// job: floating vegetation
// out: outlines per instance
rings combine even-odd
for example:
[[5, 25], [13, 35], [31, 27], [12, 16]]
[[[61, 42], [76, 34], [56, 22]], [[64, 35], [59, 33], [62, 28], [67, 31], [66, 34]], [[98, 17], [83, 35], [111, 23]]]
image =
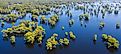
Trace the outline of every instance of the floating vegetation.
[[3, 14], [10, 14], [11, 9], [10, 11], [10, 9], [0, 8], [0, 13]]
[[40, 18], [41, 22], [42, 23], [46, 23], [47, 18], [46, 20], [45, 16], [41, 16], [41, 20]]
[[69, 44], [69, 40], [66, 38], [62, 39], [59, 40], [59, 41], [62, 46], [62, 44], [68, 46]]
[[52, 50], [54, 47], [55, 49], [58, 44], [58, 41], [56, 39], [58, 35], [59, 34], [54, 33], [56, 34], [54, 34], [47, 40], [46, 44], [47, 50]]
[[[6, 20], [5, 18], [6, 21], [10, 21], [15, 22], [17, 20], [18, 16], [14, 14], [8, 14]], [[7, 19], [8, 17], [8, 20]]]
[[43, 36], [41, 36], [43, 35], [39, 36], [37, 40], [38, 44], [42, 44]]
[[111, 36], [106, 34], [102, 34], [102, 39], [106, 42], [107, 48], [117, 48], [115, 49], [119, 48], [119, 44], [120, 45], [118, 40], [115, 38]]
[[[37, 39], [39, 44], [41, 44], [42, 40], [40, 39], [43, 38], [45, 34], [45, 30], [40, 26], [37, 26], [35, 22], [26, 21], [22, 21], [18, 26], [14, 26], [11, 28], [7, 28], [7, 30], [2, 30], [2, 31], [4, 35], [3, 37], [7, 37], [12, 34], [12, 35], [19, 34], [26, 34], [24, 35], [25, 37], [24, 38], [27, 43], [29, 43], [33, 44], [35, 40], [35, 37]], [[33, 32], [32, 26], [36, 26], [35, 30]]]
[[13, 45], [16, 41], [15, 40], [15, 36], [11, 36], [10, 39], [10, 41]]
[[39, 45], [40, 44], [42, 43], [42, 38], [43, 38], [45, 34], [42, 34], [45, 32], [43, 28], [41, 26], [37, 26], [37, 28], [32, 32], [28, 32], [25, 34], [25, 38], [24, 38], [26, 42], [26, 43], [30, 43], [33, 44], [35, 40], [36, 38], [37, 40]]
[[105, 23], [101, 21], [100, 24], [100, 28], [103, 28], [105, 25]]
[[69, 33], [70, 34], [70, 38], [74, 40], [76, 37], [71, 30]]
[[104, 18], [106, 11], [107, 10], [103, 9], [101, 10], [102, 16], [102, 18]]
[[64, 13], [67, 14], [68, 17], [72, 18], [72, 13], [68, 10]]
[[21, 23], [21, 24], [17, 26], [13, 26], [12, 28], [7, 28], [7, 30], [2, 30], [2, 32], [8, 34], [8, 35], [11, 34], [24, 33], [29, 32], [27, 31], [32, 31], [31, 27], [25, 27], [27, 26], [23, 23]]
[[85, 19], [83, 20], [89, 20], [89, 14], [82, 14], [79, 16], [79, 20]]
[[31, 20], [34, 21], [38, 21], [38, 16], [36, 15], [32, 15], [32, 16]]
[[69, 25], [73, 25], [74, 23], [74, 19], [70, 19], [69, 21]]
[[68, 32], [65, 32], [65, 35], [68, 36]]
[[2, 28], [5, 24], [3, 21], [1, 24], [1, 26]]
[[[54, 33], [51, 37], [47, 39], [46, 44], [46, 46], [47, 50], [51, 50], [55, 48], [60, 44], [60, 46], [68, 46], [70, 44], [70, 40], [66, 37], [65, 38], [61, 38], [58, 40], [57, 41], [58, 34]], [[75, 39], [76, 37], [75, 36], [71, 31], [70, 33], [70, 38]], [[67, 31], [66, 33], [65, 31], [66, 35], [68, 35]]]
[[75, 7], [76, 10], [80, 10], [78, 9], [84, 10], [86, 8], [83, 6], [79, 6]]
[[34, 34], [32, 32], [28, 32], [25, 34], [25, 38], [24, 38], [27, 43], [29, 43], [33, 44], [35, 40], [34, 38], [35, 38]]
[[34, 9], [30, 11], [32, 12], [31, 13], [34, 15], [39, 15], [39, 10], [38, 9]]
[[54, 15], [51, 17], [50, 18], [48, 21], [51, 26], [56, 26], [54, 25], [58, 22], [59, 18], [57, 15]]
[[[47, 1], [41, 0], [23, 0], [25, 1], [19, 0], [20, 1], [14, 0], [16, 1], [11, 0], [7, 1], [8, 0], [2, 0], [4, 1], [0, 1], [0, 21], [3, 39], [5, 41], [9, 41], [10, 39], [10, 43], [15, 46], [16, 40], [22, 37], [24, 41], [21, 40], [17, 42], [24, 42], [27, 48], [34, 48], [41, 49], [35, 46], [39, 45], [38, 46], [43, 50], [48, 50], [47, 53], [46, 54], [49, 54], [48, 52], [49, 51], [53, 52], [51, 54], [56, 54], [55, 51], [60, 47], [64, 48], [65, 47], [71, 47], [69, 48], [70, 50], [74, 49], [80, 49], [80, 47], [82, 48], [82, 49], [86, 47], [82, 47], [83, 45], [87, 46], [89, 45], [86, 45], [89, 40], [91, 39], [87, 40], [86, 39], [92, 37], [93, 43], [96, 44], [96, 42], [99, 43], [98, 36], [101, 33], [105, 32], [109, 33], [113, 33], [114, 31], [114, 35], [118, 35], [116, 34], [121, 32], [119, 31], [121, 30], [115, 30], [118, 29], [120, 29], [120, 22], [113, 24], [116, 22], [114, 21], [121, 20], [118, 18], [113, 18], [115, 17], [119, 17], [121, 13], [120, 14], [121, 8], [121, 2], [114, 1], [110, 3], [110, 1], [102, 2], [104, 1], [97, 2], [99, 1], [94, 2], [96, 1], [74, 1], [67, 0], [55, 1], [45, 0]], [[119, 40], [110, 35], [104, 34], [102, 34], [102, 38], [103, 42], [109, 50], [110, 49], [116, 49], [120, 48], [120, 47]], [[101, 44], [99, 45], [99, 44], [92, 47], [92, 44], [91, 46], [93, 50], [98, 49], [94, 47], [96, 46], [102, 46]], [[114, 25], [114, 28], [116, 28], [116, 29], [112, 29], [107, 26], [110, 25]], [[97, 29], [99, 27], [100, 30], [101, 29], [105, 28], [106, 30], [101, 31]], [[88, 35], [95, 33], [95, 32], [99, 34], [94, 34], [94, 36], [91, 36]], [[108, 23], [106, 27], [105, 26], [105, 22], [109, 22]], [[1, 48], [2, 45], [0, 45], [0, 51], [3, 47]], [[106, 54], [107, 52], [107, 51], [103, 53], [101, 54]], [[70, 45], [73, 44], [71, 41], [73, 41], [74, 45]], [[84, 44], [85, 45], [79, 43], [84, 43], [82, 42], [85, 42]], [[6, 47], [9, 44], [5, 44]], [[120, 49], [119, 49], [118, 53], [120, 53]], [[97, 23], [99, 23], [98, 26], [98, 27], [97, 27]], [[49, 28], [47, 27], [51, 27], [54, 29]], [[79, 21], [80, 23], [81, 21], [81, 27], [80, 25]], [[17, 44], [18, 46], [22, 44]], [[78, 44], [80, 46], [79, 48], [78, 47]], [[110, 32], [107, 30], [111, 30]], [[2, 42], [1, 42], [2, 44], [4, 43]], [[74, 31], [76, 32], [71, 32]], [[119, 36], [118, 38], [120, 39]], [[76, 41], [73, 40], [78, 40]], [[85, 48], [87, 48], [88, 50], [88, 47]], [[7, 53], [2, 53], [5, 54]], [[117, 33], [115, 33], [116, 31]], [[86, 35], [84, 36], [82, 35]], [[103, 50], [102, 48], [101, 50]], [[57, 53], [58, 54], [59, 54], [58, 52]], [[46, 53], [42, 53], [44, 54]], [[65, 54], [64, 52], [63, 54]], [[67, 26], [68, 25], [70, 26]], [[72, 26], [74, 27], [71, 27]], [[89, 36], [87, 37], [86, 36]], [[46, 49], [43, 49], [44, 48]], [[89, 50], [90, 52], [90, 49]]]

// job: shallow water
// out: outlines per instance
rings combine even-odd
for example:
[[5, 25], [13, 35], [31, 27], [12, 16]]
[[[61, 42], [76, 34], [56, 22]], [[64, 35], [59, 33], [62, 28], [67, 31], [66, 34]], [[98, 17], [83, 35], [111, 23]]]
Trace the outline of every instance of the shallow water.
[[[50, 26], [45, 24], [40, 24], [38, 21], [39, 25], [40, 25], [44, 27], [46, 31], [46, 36], [44, 40], [42, 41], [44, 41], [41, 46], [38, 46], [36, 42], [34, 45], [30, 45], [30, 46], [25, 44], [24, 41], [24, 40], [23, 36], [17, 36], [16, 39], [16, 44], [14, 46], [10, 44], [10, 41], [8, 40], [3, 40], [2, 37], [2, 32], [1, 31], [0, 33], [0, 54], [121, 54], [121, 48], [120, 48], [116, 51], [114, 51], [114, 52], [107, 49], [102, 41], [101, 36], [102, 33], [110, 34], [111, 35], [119, 40], [120, 43], [121, 41], [121, 37], [119, 36], [121, 36], [120, 32], [121, 34], [121, 29], [116, 29], [115, 25], [117, 22], [117, 21], [121, 23], [121, 15], [120, 11], [118, 15], [112, 14], [114, 13], [110, 14], [106, 14], [104, 19], [101, 18], [101, 14], [100, 13], [98, 17], [94, 16], [90, 16], [90, 20], [87, 22], [83, 22], [85, 23], [81, 26], [80, 20], [79, 20], [78, 16], [82, 13], [84, 13], [80, 10], [74, 10], [72, 9], [71, 11], [73, 15], [73, 17], [72, 17], [75, 21], [73, 25], [72, 26], [71, 28], [68, 23], [69, 17], [64, 14], [60, 16], [60, 20], [59, 21], [54, 28], [50, 28]], [[59, 46], [55, 49], [51, 51], [47, 51], [45, 47], [45, 41], [54, 33], [60, 34], [59, 35], [58, 39], [59, 38], [63, 38], [64, 36], [64, 32], [66, 32], [67, 31], [73, 31], [77, 38], [75, 39], [77, 40], [72, 41], [71, 39], [70, 44], [68, 47], [59, 47]], [[30, 20], [29, 15], [31, 14], [27, 14], [23, 19], [18, 19], [16, 23], [14, 24], [17, 25], [18, 25], [21, 20]], [[101, 30], [99, 28], [99, 24], [101, 20], [102, 22], [102, 20], [106, 23], [105, 27]], [[3, 28], [4, 29], [12, 27], [12, 24], [6, 23], [5, 23], [5, 26], [2, 28], [0, 26], [0, 32]], [[94, 35], [95, 34], [99, 35], [98, 36], [98, 39], [94, 45], [94, 43], [92, 39]], [[65, 30], [63, 30], [62, 31], [61, 26], [64, 26], [65, 28]], [[48, 18], [52, 15], [47, 15], [46, 18]], [[86, 26], [86, 27], [84, 26], [85, 24]]]

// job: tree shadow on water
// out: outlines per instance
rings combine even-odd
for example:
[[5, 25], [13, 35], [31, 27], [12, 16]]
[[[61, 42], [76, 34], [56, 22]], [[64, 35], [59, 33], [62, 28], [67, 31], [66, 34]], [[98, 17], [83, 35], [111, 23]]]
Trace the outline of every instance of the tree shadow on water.
[[34, 44], [25, 43], [26, 48], [34, 48]]
[[115, 53], [119, 50], [112, 47], [106, 49], [112, 54], [117, 54]]
[[14, 48], [15, 48], [16, 44], [15, 46], [15, 43], [11, 43], [11, 47]]

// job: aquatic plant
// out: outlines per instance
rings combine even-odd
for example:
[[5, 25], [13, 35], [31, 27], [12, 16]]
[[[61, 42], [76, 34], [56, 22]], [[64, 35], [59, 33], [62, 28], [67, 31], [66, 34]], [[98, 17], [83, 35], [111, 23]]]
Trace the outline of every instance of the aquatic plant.
[[84, 14], [85, 20], [89, 20], [89, 14]]
[[38, 44], [41, 44], [42, 42], [43, 36], [39, 36], [37, 40]]
[[68, 15], [68, 17], [72, 18], [72, 13], [70, 12], [66, 15]]
[[34, 9], [30, 12], [35, 15], [39, 15], [39, 10], [38, 9]]
[[106, 34], [102, 34], [102, 38], [105, 40], [109, 39], [108, 38], [108, 35]]
[[48, 21], [51, 26], [56, 26], [54, 25], [58, 22], [59, 18], [57, 15], [53, 15], [53, 17], [52, 15]]
[[49, 23], [51, 26], [55, 26], [56, 22], [49, 19]]
[[44, 34], [41, 34], [45, 31], [41, 26], [37, 26], [37, 28], [32, 32], [28, 32], [24, 35], [25, 37], [24, 38], [27, 43], [29, 43], [33, 44], [36, 39], [34, 38], [37, 38], [38, 44], [41, 44], [42, 43], [42, 39]]
[[25, 15], [26, 17], [26, 13], [22, 13], [18, 15], [18, 19], [19, 17], [20, 19], [24, 17]]
[[105, 23], [101, 21], [100, 24], [100, 28], [103, 28], [105, 25]]
[[69, 33], [69, 35], [71, 39], [75, 39], [76, 37], [71, 30]]
[[11, 10], [7, 8], [2, 8], [4, 7], [0, 8], [0, 14], [10, 14]]
[[[5, 20], [5, 21], [10, 21], [15, 22], [17, 20], [18, 16], [14, 14], [8, 14]], [[8, 17], [8, 20], [7, 19]]]
[[79, 16], [79, 20], [85, 19], [83, 20], [89, 20], [89, 14], [82, 14]]
[[94, 9], [94, 13], [96, 16], [97, 12], [96, 9]]
[[6, 24], [3, 22], [2, 21], [1, 26], [4, 26]]
[[31, 20], [34, 21], [38, 21], [38, 16], [36, 15], [32, 15], [32, 16]]
[[62, 38], [61, 40], [60, 38], [59, 43], [62, 45], [64, 43]]
[[17, 15], [13, 14], [8, 14], [7, 17], [12, 18], [17, 18]]
[[23, 36], [25, 36], [24, 41], [25, 39], [26, 43], [30, 43], [33, 44], [35, 40], [35, 38], [34, 40], [35, 36], [32, 32], [28, 32]]
[[57, 44], [58, 46], [58, 41], [56, 39], [58, 35], [59, 34], [54, 33], [49, 39], [48, 37], [46, 44], [47, 50], [53, 50], [51, 49], [56, 48]]
[[80, 9], [83, 10], [86, 8], [83, 6], [78, 6], [74, 9], [78, 10]]
[[41, 19], [39, 19], [43, 22], [41, 23], [45, 23], [47, 19], [46, 20], [45, 16], [41, 16]]
[[82, 20], [84, 17], [82, 13], [79, 17], [79, 20]]
[[111, 36], [106, 34], [102, 34], [102, 37], [107, 44], [108, 48], [112, 48], [112, 47], [117, 49], [118, 47], [119, 49], [119, 45], [120, 45], [118, 40], [115, 38]]
[[[21, 23], [21, 24], [17, 26], [14, 26], [10, 29], [12, 29], [14, 30], [9, 32], [18, 33], [26, 33], [28, 31], [32, 31], [31, 27], [25, 27], [27, 26], [23, 23]], [[7, 28], [7, 30], [8, 30], [8, 29]]]
[[[46, 33], [45, 32], [44, 28], [42, 26], [38, 26], [36, 22], [24, 21], [22, 21], [18, 26], [14, 26], [11, 28], [7, 28], [6, 30], [2, 30], [2, 31], [4, 35], [4, 37], [8, 37], [8, 35], [13, 34], [22, 34], [20, 33], [25, 34], [24, 37], [24, 39], [26, 42], [27, 43], [33, 44], [35, 40], [37, 40], [39, 45], [40, 43], [41, 45], [42, 39], [40, 38], [43, 38]], [[35, 29], [33, 30], [32, 31], [32, 26], [35, 26]], [[36, 38], [36, 39], [35, 39], [35, 38]]]
[[63, 39], [63, 44], [65, 45], [69, 45], [69, 40], [66, 38]]
[[59, 41], [61, 45], [64, 45], [68, 46], [69, 44], [69, 40], [66, 38], [62, 38], [64, 39], [60, 39]]
[[7, 30], [5, 30], [1, 32], [5, 32], [3, 34], [3, 38], [8, 38], [8, 34], [4, 31], [8, 31]]
[[68, 10], [64, 13], [67, 14], [68, 17], [72, 18], [72, 13]]
[[102, 15], [102, 18], [104, 18], [106, 11], [106, 9], [102, 9], [101, 11]]
[[65, 32], [65, 35], [68, 36], [68, 32]]
[[74, 23], [74, 19], [70, 19], [69, 21], [69, 25], [73, 25]]
[[71, 12], [68, 10], [64, 13], [67, 14]]
[[53, 48], [52, 43], [50, 42], [46, 42], [47, 51], [48, 50], [52, 50]]
[[59, 18], [58, 15], [53, 15], [50, 19], [56, 22], [60, 19]]
[[12, 44], [15, 43], [15, 36], [11, 36], [10, 39], [10, 41]]

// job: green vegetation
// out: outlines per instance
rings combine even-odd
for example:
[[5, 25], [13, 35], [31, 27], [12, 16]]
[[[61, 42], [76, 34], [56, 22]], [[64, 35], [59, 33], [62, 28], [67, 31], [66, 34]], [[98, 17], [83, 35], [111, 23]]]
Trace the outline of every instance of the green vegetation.
[[69, 45], [69, 40], [66, 38], [62, 39], [59, 40], [59, 41], [61, 45], [63, 44], [67, 46]]
[[85, 20], [89, 20], [89, 14], [81, 14], [79, 17], [80, 20], [84, 19]]
[[6, 24], [3, 22], [2, 21], [1, 26], [4, 26]]
[[83, 6], [78, 6], [74, 9], [78, 10], [80, 9], [83, 10], [86, 8]]
[[118, 40], [111, 36], [106, 34], [102, 34], [102, 39], [104, 39], [104, 40], [107, 44], [108, 48], [112, 48], [111, 47], [118, 49], [116, 48], [119, 48], [119, 44], [120, 45]]
[[100, 22], [100, 28], [102, 28], [106, 25], [105, 24], [104, 22]]
[[[113, 12], [113, 13], [118, 15], [120, 9], [117, 3], [117, 7], [113, 7], [113, 5], [105, 4], [104, 6], [102, 2], [98, 3], [102, 5], [97, 6], [94, 2], [87, 2], [81, 1], [83, 2], [78, 2], [74, 0], [68, 1], [69, 0], [59, 1], [51, 1], [50, 3], [50, 0], [45, 1], [41, 0], [36, 0], [28, 1], [30, 0], [25, 0], [21, 2], [18, 2], [18, 0], [13, 1], [11, 0], [7, 1], [7, 2], [4, 0], [4, 2], [0, 2], [0, 19], [3, 36], [3, 40], [5, 38], [9, 39], [12, 44], [15, 44], [16, 40], [16, 37], [20, 34], [22, 34], [23, 38], [24, 38], [25, 44], [32, 45], [36, 44], [37, 43], [39, 45], [45, 45], [47, 50], [53, 50], [53, 49], [58, 47], [59, 46], [63, 47], [64, 46], [68, 46], [72, 44], [71, 41], [77, 40], [75, 39], [77, 38], [78, 40], [78, 36], [76, 36], [76, 33], [72, 32], [74, 28], [74, 32], [76, 29], [78, 34], [79, 29], [75, 27], [79, 27], [81, 26], [71, 27], [59, 26], [64, 24], [60, 20], [64, 19], [63, 18], [64, 15], [66, 21], [64, 23], [67, 22], [68, 25], [71, 26], [75, 23], [75, 25], [79, 25], [78, 20], [80, 20], [82, 24], [81, 25], [83, 29], [83, 23], [85, 28], [92, 28], [90, 25], [88, 26], [89, 23], [87, 22], [95, 23], [93, 17], [97, 17], [96, 21], [97, 23], [99, 22], [99, 26], [100, 28], [104, 28], [105, 24], [104, 16]], [[104, 42], [108, 49], [109, 48], [113, 48], [118, 49], [120, 45], [118, 40], [115, 38], [111, 36], [106, 34], [102, 34], [102, 38]], [[57, 29], [61, 29], [64, 31], [59, 31], [60, 32], [60, 33], [58, 34], [54, 33], [51, 35], [53, 36], [49, 35], [50, 37], [48, 38], [48, 34], [46, 35], [46, 33], [45, 29], [50, 30], [49, 32], [57, 32], [58, 30], [50, 31], [54, 29], [48, 29], [48, 25], [49, 26], [53, 26], [51, 27], [58, 26], [54, 28]], [[93, 39], [93, 41], [97, 41], [98, 39], [98, 34], [94, 34]], [[115, 27], [118, 29], [120, 28], [120, 23], [116, 23]], [[103, 19], [100, 19], [100, 15], [101, 15]], [[64, 32], [64, 35], [60, 36], [60, 35], [61, 32], [62, 35]], [[24, 16], [28, 16], [27, 18], [25, 17], [24, 19]], [[47, 39], [46, 37], [44, 41], [44, 38], [46, 36], [47, 36]], [[7, 26], [8, 25], [10, 22], [10, 26]], [[101, 20], [104, 20], [100, 22], [99, 21]], [[84, 33], [82, 34], [86, 34], [88, 33]], [[89, 19], [92, 18], [93, 20]], [[5, 27], [5, 28], [4, 29], [3, 26]], [[99, 14], [99, 19], [98, 17]], [[76, 18], [71, 18], [74, 17]], [[69, 31], [71, 32], [66, 32]], [[79, 1], [81, 0], [77, 0]], [[45, 27], [46, 25], [47, 27]], [[86, 31], [85, 29], [84, 31]], [[50, 34], [52, 33], [48, 33]], [[72, 2], [73, 1], [75, 2]], [[65, 14], [62, 14], [63, 13]], [[68, 16], [65, 16], [66, 15]], [[66, 30], [67, 29], [69, 30]]]
[[38, 21], [38, 16], [36, 15], [32, 15], [32, 16], [31, 20], [34, 21]]
[[29, 43], [33, 44], [35, 40], [34, 37], [35, 37], [33, 33], [32, 32], [28, 32], [25, 34], [25, 38], [24, 38], [27, 43]]
[[69, 31], [70, 37], [71, 39], [75, 39], [76, 37], [71, 30], [70, 33]]
[[41, 19], [40, 19], [42, 23], [46, 23], [47, 18], [46, 20], [45, 16], [41, 16]]
[[68, 36], [68, 32], [65, 32], [65, 35]]
[[23, 23], [21, 23], [21, 24], [17, 26], [13, 26], [12, 28], [7, 28], [7, 30], [6, 30], [1, 31], [8, 34], [15, 33], [25, 33], [29, 31], [32, 31], [31, 27], [25, 27], [27, 26]]
[[69, 21], [69, 25], [73, 25], [74, 23], [74, 19], [70, 19]]
[[59, 18], [57, 15], [54, 15], [51, 17], [50, 18], [48, 21], [51, 26], [56, 26], [54, 25], [58, 22]]
[[15, 40], [15, 36], [11, 36], [10, 39], [10, 41], [12, 44], [16, 42]]
[[[46, 32], [45, 31], [41, 26], [37, 26], [36, 23], [37, 22], [24, 21], [22, 21], [18, 26], [14, 26], [11, 28], [7, 28], [7, 30], [2, 30], [3, 34], [4, 32], [4, 37], [7, 37], [11, 34], [21, 34], [22, 33], [26, 35], [24, 35], [25, 37], [24, 38], [27, 43], [29, 43], [33, 44], [35, 40], [36, 37], [37, 40], [39, 45], [40, 43], [41, 45], [42, 40], [42, 36], [43, 38], [45, 34], [42, 34]], [[36, 28], [33, 32], [32, 26], [35, 25], [36, 25]], [[30, 26], [27, 26], [28, 25]]]
[[54, 34], [48, 39], [47, 40], [46, 44], [47, 50], [52, 50], [54, 47], [55, 49], [57, 44], [58, 46], [58, 41], [56, 39], [58, 35], [59, 34]]

